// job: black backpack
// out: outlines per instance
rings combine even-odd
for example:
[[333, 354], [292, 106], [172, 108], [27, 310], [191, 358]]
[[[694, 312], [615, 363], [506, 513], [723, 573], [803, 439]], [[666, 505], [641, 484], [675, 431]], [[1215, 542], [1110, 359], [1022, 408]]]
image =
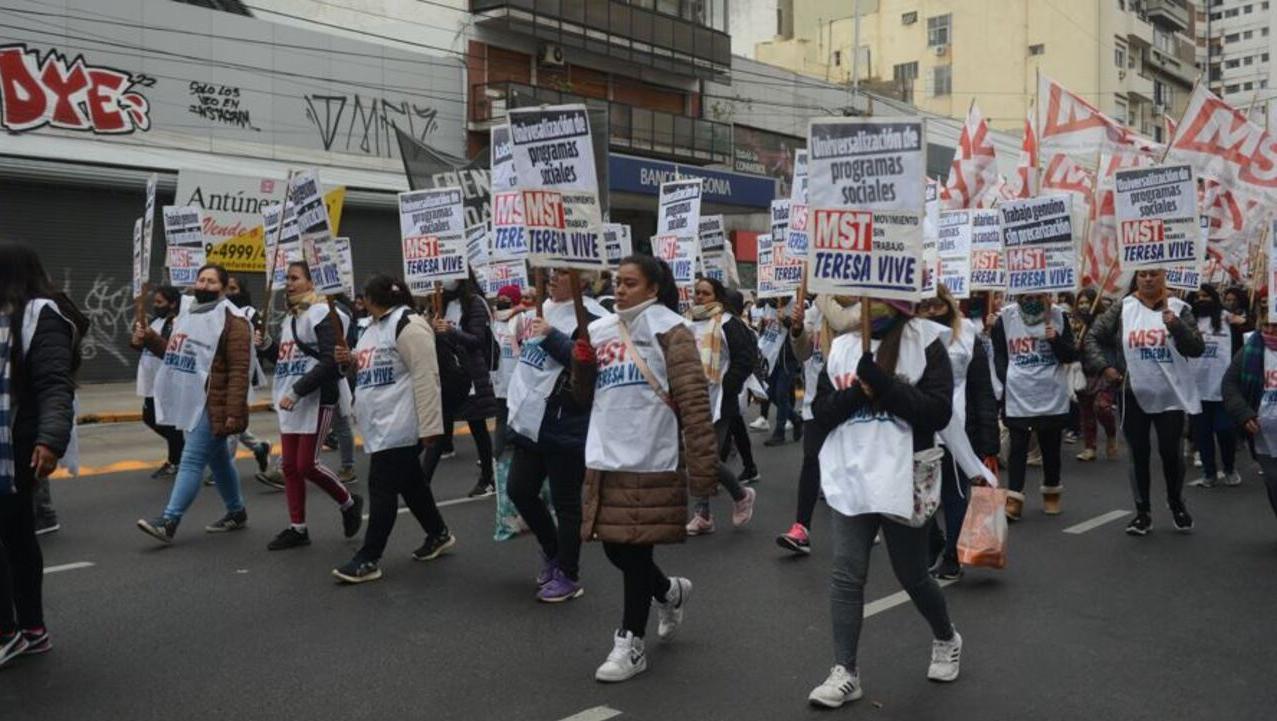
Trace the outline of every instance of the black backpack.
[[454, 418], [469, 395], [472, 385], [472, 380], [466, 365], [466, 357], [464, 349], [452, 339], [446, 336], [435, 335], [435, 340], [440, 386], [440, 392], [443, 414], [447, 418]]

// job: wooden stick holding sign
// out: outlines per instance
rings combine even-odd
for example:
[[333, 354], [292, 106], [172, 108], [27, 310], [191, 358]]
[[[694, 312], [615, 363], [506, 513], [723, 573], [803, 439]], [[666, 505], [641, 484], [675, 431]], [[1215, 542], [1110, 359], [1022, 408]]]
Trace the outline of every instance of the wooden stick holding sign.
[[870, 298], [867, 296], [862, 296], [861, 301], [861, 324], [862, 346], [862, 354], [869, 354], [871, 351], [871, 332], [870, 307]]
[[274, 303], [274, 285], [275, 271], [278, 266], [281, 252], [282, 238], [286, 217], [286, 211], [290, 198], [291, 183], [296, 171], [290, 168], [286, 179], [284, 200], [280, 203], [280, 213], [278, 225], [275, 231], [274, 251], [273, 256], [266, 268], [265, 305], [256, 316], [256, 325], [258, 329], [265, 333], [266, 324], [273, 313]]
[[145, 316], [145, 300], [151, 291], [151, 284], [148, 282], [142, 284], [140, 294], [134, 299], [135, 325], [144, 328], [146, 327]]
[[573, 301], [578, 330], [580, 334], [580, 338], [589, 342], [588, 329], [589, 321], [589, 317], [584, 305], [579, 275], [578, 271], [575, 269], [568, 271], [571, 291], [573, 295]]
[[543, 306], [546, 295], [546, 288], [547, 284], [546, 275], [546, 269], [537, 266], [536, 270], [537, 312], [537, 318], [544, 318]]
[[443, 304], [443, 291], [441, 282], [437, 281], [434, 284], [434, 291], [432, 295], [434, 318], [436, 320], [442, 320], [444, 311]]

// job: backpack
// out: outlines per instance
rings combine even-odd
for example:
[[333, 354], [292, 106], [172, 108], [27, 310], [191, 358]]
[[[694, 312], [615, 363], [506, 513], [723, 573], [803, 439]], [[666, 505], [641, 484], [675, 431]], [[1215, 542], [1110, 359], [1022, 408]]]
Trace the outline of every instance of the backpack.
[[465, 351], [452, 338], [436, 335], [435, 344], [440, 384], [440, 392], [443, 414], [447, 418], [454, 418], [469, 395], [473, 383], [466, 365]]

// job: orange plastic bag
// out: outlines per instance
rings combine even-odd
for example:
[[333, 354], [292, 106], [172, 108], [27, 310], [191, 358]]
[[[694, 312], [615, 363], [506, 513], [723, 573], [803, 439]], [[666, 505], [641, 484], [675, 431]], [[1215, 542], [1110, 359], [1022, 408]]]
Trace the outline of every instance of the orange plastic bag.
[[958, 560], [962, 565], [1001, 569], [1007, 565], [1008, 526], [1005, 514], [1007, 490], [985, 486], [971, 486], [970, 491], [970, 501], [958, 542]]

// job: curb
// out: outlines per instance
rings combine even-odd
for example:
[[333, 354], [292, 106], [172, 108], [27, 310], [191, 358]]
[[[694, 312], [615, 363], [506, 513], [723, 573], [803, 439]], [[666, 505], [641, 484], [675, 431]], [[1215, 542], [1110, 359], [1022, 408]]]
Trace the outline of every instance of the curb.
[[[81, 426], [99, 424], [140, 422], [144, 419], [141, 410], [137, 411], [93, 413], [82, 414], [76, 418], [76, 424]], [[249, 406], [249, 412], [254, 413], [274, 410], [270, 402], [258, 402]]]

